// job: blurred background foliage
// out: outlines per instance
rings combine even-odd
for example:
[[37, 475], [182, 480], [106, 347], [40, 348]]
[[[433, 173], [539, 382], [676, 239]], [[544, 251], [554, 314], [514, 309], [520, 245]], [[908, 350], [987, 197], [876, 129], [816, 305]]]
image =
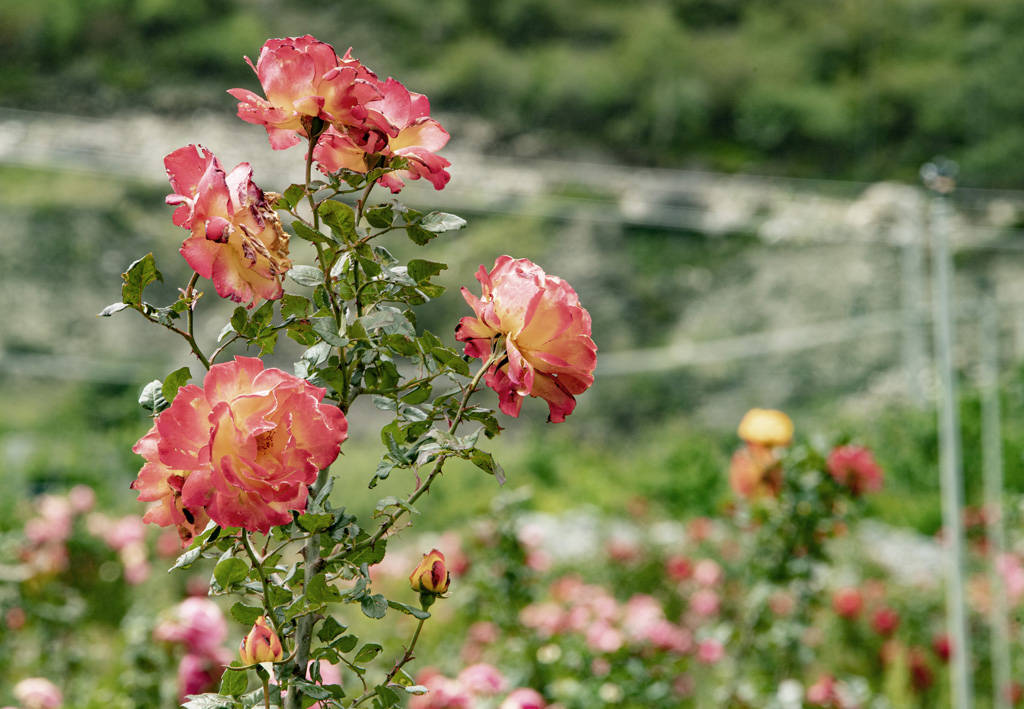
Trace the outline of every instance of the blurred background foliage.
[[[313, 2], [254, 0], [9, 0], [0, 4], [0, 107], [92, 117], [153, 113], [185, 120], [199, 112], [233, 113], [228, 87], [257, 85], [242, 56], [256, 57], [266, 37], [313, 33], [430, 97], [436, 112], [472, 129], [477, 148], [490, 155], [615, 163], [625, 175], [635, 166], [714, 169], [803, 177], [915, 181], [920, 163], [943, 151], [959, 160], [966, 183], [1013, 188], [1024, 182], [1024, 91], [1017, 77], [1024, 51], [1024, 6], [1014, 0], [565, 0]], [[167, 296], [188, 277], [175, 252], [182, 236], [170, 223], [159, 174], [146, 184], [124, 178], [1, 166], [0, 211], [8, 225], [0, 239], [0, 278], [6, 289], [4, 308], [22, 314], [2, 328], [0, 467], [17, 494], [0, 496], [0, 508], [12, 508], [27, 494], [79, 482], [92, 482], [107, 505], [133, 507], [127, 486], [140, 465], [129, 446], [146, 430], [145, 416], [133, 405], [139, 386], [181, 353], [137, 322], [115, 331], [91, 316], [117, 296], [118, 275], [132, 259], [152, 249], [165, 272]], [[738, 365], [599, 378], [568, 426], [541, 428], [542, 406], [529, 406], [497, 450], [514, 484], [531, 483], [536, 506], [559, 510], [585, 501], [622, 512], [631, 496], [647, 496], [668, 516], [712, 514], [727, 501], [724, 469], [736, 440], [731, 427], [748, 406], [786, 405], [804, 436], [837, 428], [874, 448], [888, 476], [887, 489], [870, 503], [880, 517], [934, 533], [939, 524], [934, 413], [888, 399], [863, 407], [869, 382], [893, 366], [893, 352], [868, 352], [856, 368], [849, 367], [850, 346], [830, 345], [815, 356], [847, 376], [833, 385], [823, 371], [775, 354], [739, 373]], [[768, 249], [755, 235], [632, 225], [593, 226], [582, 233], [558, 217], [470, 212], [470, 228], [437, 248], [432, 258], [449, 262], [449, 293], [425, 312], [424, 325], [446, 337], [465, 308], [455, 291], [477, 267], [505, 251], [532, 258], [571, 281], [593, 314], [595, 338], [603, 352], [670, 343], [680, 330], [715, 335], [725, 309], [753, 330], [763, 325], [761, 313], [730, 301], [713, 310], [722, 290], [752, 280]], [[425, 519], [441, 527], [471, 511], [484, 512], [493, 482], [468, 473], [432, 494]], [[1024, 491], [1024, 392], [1017, 383], [1004, 390], [1007, 487]], [[980, 499], [979, 407], [969, 388], [963, 406], [969, 500]], [[369, 424], [346, 445], [346, 464], [357, 470], [349, 496], [376, 499], [358, 480], [373, 472], [375, 432]], [[778, 257], [799, 264], [769, 285], [773, 293], [823, 258], [795, 248]], [[853, 303], [846, 292], [830, 293], [847, 311], [865, 307], [899, 281], [892, 277]], [[139, 367], [105, 376], [101, 360], [112, 353], [139, 358]], [[832, 271], [816, 272], [821, 293], [832, 287]], [[289, 369], [291, 352], [284, 347], [273, 363]], [[705, 417], [709, 400], [726, 401], [715, 416]], [[591, 187], [558, 196], [588, 198]], [[817, 305], [818, 291], [801, 299]]]
[[706, 167], [777, 174], [860, 179], [913, 178], [917, 166], [939, 152], [956, 153], [970, 185], [1019, 186], [1024, 170], [1016, 156], [1024, 146], [1024, 93], [1016, 76], [1024, 54], [1024, 7], [1013, 0], [645, 0], [626, 3], [603, 0], [505, 0], [501, 2], [382, 0], [370, 3], [243, 0], [39, 0], [31, 3], [8, 1], [0, 5], [0, 95], [3, 105], [95, 115], [144, 107], [184, 114], [200, 106], [224, 107], [223, 87], [254, 83], [241, 55], [255, 56], [265, 37], [315, 32], [343, 47], [355, 44], [357, 57], [429, 95], [436, 107], [486, 118], [493, 127], [495, 147], [529, 148], [546, 156], [603, 155], [627, 164]]

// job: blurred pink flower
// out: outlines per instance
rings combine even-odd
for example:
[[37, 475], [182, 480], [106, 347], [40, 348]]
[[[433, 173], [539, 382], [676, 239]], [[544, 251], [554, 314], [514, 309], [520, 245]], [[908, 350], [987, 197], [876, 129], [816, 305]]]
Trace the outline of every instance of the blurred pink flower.
[[723, 645], [720, 641], [710, 638], [699, 642], [697, 648], [697, 659], [704, 664], [715, 664], [723, 659], [725, 655], [725, 650]]
[[417, 683], [427, 688], [427, 694], [412, 696], [409, 701], [409, 709], [473, 709], [474, 703], [470, 693], [457, 682], [440, 674], [435, 670], [426, 667], [416, 677]]
[[462, 670], [456, 678], [456, 682], [474, 695], [490, 696], [500, 693], [505, 689], [506, 681], [504, 677], [498, 669], [489, 663], [478, 663], [469, 666]]
[[528, 688], [520, 688], [511, 692], [501, 704], [499, 709], [545, 709], [546, 704], [542, 696], [535, 690]]
[[850, 619], [856, 618], [860, 613], [863, 607], [863, 599], [859, 590], [851, 587], [837, 590], [833, 595], [832, 600], [833, 609], [839, 616]]
[[157, 641], [183, 644], [189, 653], [200, 655], [213, 655], [221, 651], [228, 634], [227, 622], [219, 606], [210, 599], [203, 597], [192, 597], [183, 601], [173, 608], [169, 619], [158, 624], [154, 630], [154, 637]]
[[13, 693], [18, 702], [22, 705], [22, 709], [59, 709], [63, 704], [63, 695], [57, 686], [47, 679], [39, 677], [22, 679], [13, 688]]
[[77, 514], [82, 514], [90, 511], [94, 507], [96, 496], [94, 490], [90, 487], [83, 484], [72, 486], [68, 494], [68, 499], [73, 512]]
[[665, 563], [665, 571], [667, 576], [675, 581], [683, 581], [691, 577], [693, 570], [693, 565], [687, 557], [679, 555], [675, 555], [668, 558]]
[[688, 629], [675, 624], [667, 620], [660, 620], [648, 627], [645, 634], [647, 642], [658, 649], [682, 655], [691, 652], [693, 648], [693, 639], [692, 634]]
[[839, 698], [836, 689], [836, 683], [832, 675], [824, 674], [814, 684], [807, 688], [806, 695], [806, 702], [814, 706], [825, 707], [839, 707]]
[[189, 653], [183, 656], [179, 664], [178, 671], [179, 699], [183, 702], [188, 695], [205, 693], [216, 689], [223, 671], [226, 658], [222, 657], [218, 659], [208, 656]]
[[27, 621], [27, 616], [24, 610], [20, 606], [15, 606], [7, 610], [4, 617], [7, 628], [13, 631], [17, 631], [24, 627]]
[[871, 625], [876, 632], [885, 637], [891, 636], [896, 630], [900, 623], [900, 616], [895, 610], [887, 606], [883, 606], [875, 611], [872, 617]]
[[721, 566], [715, 561], [711, 559], [701, 559], [696, 563], [693, 573], [693, 577], [697, 584], [708, 587], [713, 587], [720, 583], [724, 574]]
[[608, 653], [613, 653], [618, 651], [624, 645], [624, 639], [620, 631], [604, 621], [597, 621], [587, 628], [585, 634], [585, 639], [588, 646], [595, 652]]
[[866, 492], [874, 492], [882, 488], [883, 472], [876, 462], [870, 449], [862, 446], [848, 445], [837, 447], [832, 450], [827, 459], [827, 467], [830, 474], [838, 483], [847, 487], [855, 497]]
[[720, 599], [717, 593], [713, 589], [706, 588], [695, 591], [690, 599], [690, 610], [699, 617], [706, 618], [717, 615], [720, 605]]

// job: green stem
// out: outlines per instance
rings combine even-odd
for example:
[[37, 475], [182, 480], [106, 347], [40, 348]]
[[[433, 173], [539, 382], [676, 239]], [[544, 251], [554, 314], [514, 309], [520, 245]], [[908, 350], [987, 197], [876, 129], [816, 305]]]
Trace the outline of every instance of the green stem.
[[273, 625], [279, 639], [283, 639], [282, 633], [272, 606], [270, 602], [269, 582], [263, 569], [262, 563], [256, 555], [250, 543], [247, 530], [243, 528], [241, 531], [241, 538], [243, 546], [256, 570], [261, 582], [263, 590], [263, 605], [267, 616]]
[[[395, 664], [381, 684], [386, 685], [391, 681], [400, 669], [414, 658], [413, 652], [426, 619], [422, 618], [419, 620], [412, 638], [408, 647], [401, 658]], [[357, 699], [349, 706], [353, 708], [358, 706], [371, 697], [374, 696], [375, 692], [367, 691]]]
[[[357, 551], [361, 549], [374, 547], [408, 509], [429, 490], [432, 483], [443, 471], [443, 465], [449, 454], [441, 454], [423, 484], [407, 497], [404, 505], [381, 524], [375, 534], [370, 538], [352, 547], [349, 553]], [[449, 427], [448, 433], [453, 433], [461, 422], [470, 398], [476, 389], [484, 375], [490, 368], [504, 356], [503, 352], [493, 352], [481, 367], [465, 390], [458, 410]]]
[[[295, 650], [296, 658], [292, 673], [294, 677], [305, 678], [313, 632], [316, 616], [308, 615], [299, 619], [295, 635]], [[306, 541], [302, 551], [304, 572], [303, 594], [308, 587], [315, 575], [320, 569], [320, 534], [312, 534]], [[298, 689], [294, 684], [290, 684], [285, 699], [285, 709], [300, 709]], [[316, 481], [310, 487], [308, 494], [310, 498], [315, 498], [323, 488], [328, 478], [328, 469], [323, 469], [319, 473]]]
[[269, 676], [265, 677], [262, 677], [263, 688], [264, 692], [264, 709], [270, 709], [269, 684]]

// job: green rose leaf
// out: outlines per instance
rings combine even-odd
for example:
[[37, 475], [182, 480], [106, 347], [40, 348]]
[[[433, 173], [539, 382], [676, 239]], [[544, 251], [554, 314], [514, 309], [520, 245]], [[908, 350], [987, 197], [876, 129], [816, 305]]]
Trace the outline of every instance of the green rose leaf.
[[429, 213], [423, 217], [419, 224], [421, 228], [434, 233], [442, 233], [460, 229], [466, 226], [466, 220], [456, 215], [437, 211]]
[[382, 645], [375, 643], [367, 643], [361, 648], [355, 656], [353, 661], [357, 663], [365, 663], [373, 660], [376, 656], [382, 652]]
[[241, 602], [236, 602], [230, 609], [231, 617], [244, 626], [252, 626], [260, 616], [264, 614], [264, 610], [259, 607], [247, 605]]
[[375, 691], [380, 701], [384, 707], [391, 707], [398, 706], [401, 701], [399, 696], [396, 692], [385, 685], [379, 685], [375, 687]]
[[238, 670], [226, 669], [222, 675], [219, 690], [221, 694], [232, 696], [238, 696], [244, 693], [248, 686], [248, 677], [245, 670]]
[[196, 546], [179, 555], [175, 563], [169, 570], [170, 571], [180, 568], [188, 568], [201, 556], [202, 546]]
[[392, 206], [388, 204], [381, 204], [367, 210], [365, 215], [368, 222], [371, 226], [379, 228], [386, 228], [392, 225], [394, 218], [394, 210]]
[[164, 398], [168, 403], [172, 402], [175, 397], [177, 392], [192, 376], [189, 367], [183, 367], [174, 371], [165, 378], [161, 388], [161, 392]]
[[200, 695], [190, 695], [187, 702], [182, 705], [183, 709], [232, 709], [237, 705], [233, 697], [209, 693]]
[[470, 455], [470, 461], [479, 468], [490, 474], [494, 475], [499, 484], [503, 485], [506, 479], [505, 472], [500, 464], [495, 461], [492, 454], [475, 448]]
[[108, 317], [129, 307], [129, 304], [122, 302], [114, 303], [105, 307], [97, 316]]
[[145, 385], [139, 397], [138, 402], [141, 407], [155, 415], [161, 412], [169, 406], [168, 402], [162, 393], [163, 382], [159, 380], [154, 380]]
[[219, 562], [214, 569], [214, 577], [217, 582], [223, 589], [227, 589], [233, 584], [241, 582], [248, 576], [249, 568], [245, 562], [237, 558], [230, 557]]
[[143, 257], [130, 264], [128, 268], [122, 275], [123, 282], [122, 289], [122, 302], [133, 307], [140, 307], [142, 303], [143, 290], [155, 280], [163, 281], [163, 276], [156, 267], [154, 258], [152, 253], [148, 253]]
[[448, 268], [447, 264], [420, 259], [413, 259], [408, 264], [408, 273], [410, 277], [418, 283], [422, 283], [439, 274]]
[[310, 582], [305, 593], [312, 604], [319, 604], [333, 601], [337, 601], [341, 599], [341, 593], [337, 588], [328, 584], [324, 573], [318, 573]]
[[348, 344], [348, 339], [339, 332], [339, 329], [334, 319], [330, 317], [312, 318], [310, 324], [315, 332], [326, 342], [330, 345], [338, 347], [343, 347]]
[[430, 618], [430, 613], [421, 609], [401, 602], [388, 600], [388, 606], [405, 614], [410, 615], [418, 619], [423, 620]]
[[310, 287], [314, 287], [324, 282], [323, 273], [315, 267], [303, 265], [298, 265], [289, 270], [287, 274], [291, 279], [300, 285]]
[[331, 243], [331, 239], [325, 235], [311, 228], [301, 221], [296, 220], [292, 223], [292, 227], [297, 237], [313, 243]]
[[333, 616], [327, 616], [321, 625], [317, 633], [317, 637], [322, 641], [326, 643], [345, 631], [348, 627], [338, 622]]
[[284, 294], [280, 300], [281, 314], [283, 318], [295, 317], [296, 318], [304, 318], [308, 316], [310, 309], [310, 302], [305, 297], [289, 294]]
[[350, 243], [356, 240], [355, 215], [351, 207], [341, 202], [333, 200], [326, 200], [318, 206], [318, 213], [331, 230], [335, 240], [342, 244]]
[[380, 594], [366, 595], [360, 600], [361, 608], [363, 612], [367, 617], [375, 619], [383, 618], [387, 612], [388, 603], [384, 596]]
[[298, 525], [307, 532], [316, 532], [329, 528], [334, 519], [333, 514], [321, 514], [307, 513], [300, 516], [297, 521]]

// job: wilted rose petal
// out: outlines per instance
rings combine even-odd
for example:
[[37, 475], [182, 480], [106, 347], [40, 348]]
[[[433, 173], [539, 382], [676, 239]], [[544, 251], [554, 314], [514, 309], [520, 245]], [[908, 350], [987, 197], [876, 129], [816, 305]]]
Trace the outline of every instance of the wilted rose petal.
[[182, 244], [180, 252], [191, 267], [202, 277], [211, 279], [218, 295], [252, 307], [258, 298], [277, 299], [283, 294], [281, 278], [292, 267], [288, 255], [288, 236], [281, 226], [279, 218], [267, 201], [262, 190], [252, 181], [252, 167], [242, 162], [227, 174], [213, 153], [200, 146], [190, 144], [167, 155], [164, 161], [174, 193], [166, 198], [167, 204], [178, 205], [173, 217], [174, 223], [191, 231], [191, 236]]

